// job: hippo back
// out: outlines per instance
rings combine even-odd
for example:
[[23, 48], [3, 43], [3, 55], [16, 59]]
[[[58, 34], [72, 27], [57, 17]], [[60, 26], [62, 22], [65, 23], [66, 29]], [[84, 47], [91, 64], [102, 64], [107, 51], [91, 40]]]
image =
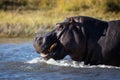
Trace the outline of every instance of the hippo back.
[[115, 20], [113, 21], [109, 21], [108, 24], [108, 28], [106, 32], [106, 35], [100, 38], [100, 40], [98, 42], [102, 49], [102, 53], [104, 62], [105, 64], [120, 65], [120, 20]]

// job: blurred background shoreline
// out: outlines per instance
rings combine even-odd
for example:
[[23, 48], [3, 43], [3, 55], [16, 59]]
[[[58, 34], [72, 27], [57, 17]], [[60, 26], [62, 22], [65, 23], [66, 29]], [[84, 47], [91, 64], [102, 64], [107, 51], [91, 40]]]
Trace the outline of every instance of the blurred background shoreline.
[[81, 16], [88, 16], [103, 20], [109, 21], [110, 20], [116, 20], [120, 19], [120, 0], [0, 0], [0, 38], [3, 37], [35, 37], [33, 36], [37, 33], [44, 33], [49, 31], [54, 28], [54, 26], [57, 22], [64, 21], [65, 18], [68, 17], [80, 15]]

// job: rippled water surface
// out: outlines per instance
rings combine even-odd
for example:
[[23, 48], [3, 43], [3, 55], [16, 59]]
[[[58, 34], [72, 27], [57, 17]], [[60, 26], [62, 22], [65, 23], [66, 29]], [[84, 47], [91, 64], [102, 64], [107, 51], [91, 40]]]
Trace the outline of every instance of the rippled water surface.
[[56, 61], [52, 59], [48, 60], [49, 61], [44, 61], [35, 51], [33, 47], [32, 40], [33, 39], [21, 39], [17, 38], [13, 39], [2, 39], [4, 38], [0, 39], [0, 80], [120, 80], [120, 67], [109, 66], [103, 65], [94, 66], [84, 65], [83, 61], [82, 63], [73, 61], [67, 56], [65, 59], [57, 61]]

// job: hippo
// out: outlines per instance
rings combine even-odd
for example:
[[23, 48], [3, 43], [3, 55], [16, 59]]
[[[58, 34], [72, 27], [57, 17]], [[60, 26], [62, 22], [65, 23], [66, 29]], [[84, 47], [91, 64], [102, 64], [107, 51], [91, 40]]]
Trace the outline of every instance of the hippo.
[[56, 60], [58, 60], [62, 59], [66, 56], [69, 55], [72, 60], [79, 61], [79, 62], [84, 61], [85, 64], [88, 65], [97, 65], [101, 64], [108, 65], [116, 66], [120, 66], [120, 20], [105, 21], [90, 17], [86, 16], [75, 16], [67, 18], [64, 21], [56, 24], [53, 30], [49, 32], [44, 35], [40, 35], [40, 34], [36, 36], [35, 37], [33, 44], [36, 51], [38, 53], [46, 60], [52, 58]]

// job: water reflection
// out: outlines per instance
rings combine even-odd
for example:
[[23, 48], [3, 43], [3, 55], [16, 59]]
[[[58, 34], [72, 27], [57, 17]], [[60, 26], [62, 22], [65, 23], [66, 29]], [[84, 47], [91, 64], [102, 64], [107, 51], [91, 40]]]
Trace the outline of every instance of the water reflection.
[[20, 39], [20, 41], [18, 37], [17, 39], [13, 38], [15, 39], [0, 39], [0, 80], [97, 80], [119, 80], [120, 78], [119, 73], [120, 75], [120, 69], [116, 67], [103, 65], [96, 66], [92, 66], [84, 65], [83, 63], [75, 62], [69, 59], [69, 57], [66, 57], [66, 58], [62, 60], [56, 61], [52, 59], [51, 59], [48, 61], [44, 61], [35, 51], [33, 46], [32, 39]]
[[33, 38], [0, 38], [0, 44], [1, 44], [14, 43], [14, 44], [17, 43], [18, 44], [19, 43], [32, 42], [33, 40]]

